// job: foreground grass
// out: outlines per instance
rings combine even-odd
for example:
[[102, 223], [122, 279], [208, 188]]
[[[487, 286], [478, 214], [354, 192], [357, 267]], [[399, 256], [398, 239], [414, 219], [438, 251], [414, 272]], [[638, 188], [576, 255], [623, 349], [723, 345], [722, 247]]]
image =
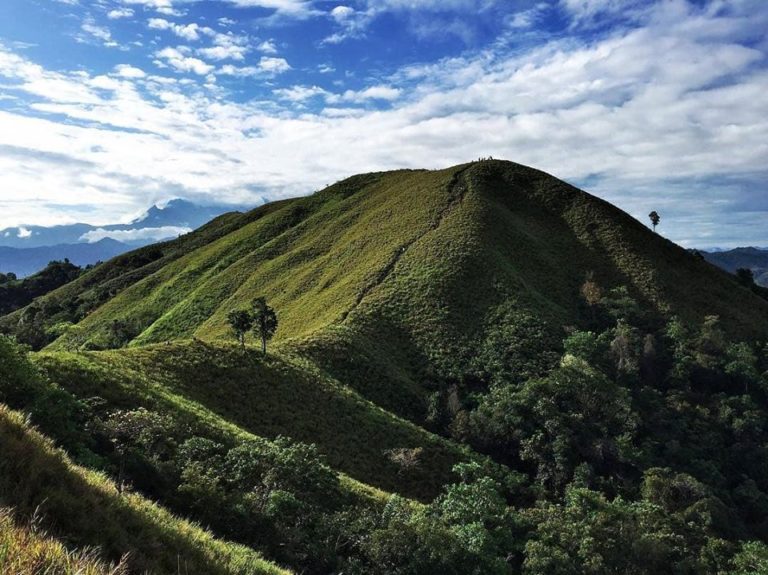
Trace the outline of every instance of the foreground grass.
[[[278, 574], [287, 572], [269, 563], [253, 550], [216, 539], [201, 527], [173, 515], [161, 507], [135, 494], [120, 494], [114, 484], [102, 475], [74, 465], [64, 453], [54, 447], [51, 441], [29, 427], [21, 415], [0, 404], [0, 505], [13, 508], [18, 515], [28, 517], [39, 515], [43, 523], [78, 547], [98, 548], [105, 561], [121, 562], [126, 573], [204, 573], [214, 575], [241, 574], [245, 575]], [[70, 559], [84, 561], [93, 571], [71, 571], [75, 573], [109, 573], [106, 564], [92, 562], [93, 556], [72, 555]], [[9, 536], [8, 559], [19, 555], [25, 534], [16, 530]], [[53, 543], [50, 547], [38, 546], [46, 558], [66, 560]], [[27, 537], [33, 550], [36, 541]]]
[[0, 572], [6, 575], [127, 575], [129, 571], [123, 562], [114, 565], [106, 563], [99, 558], [97, 551], [80, 551], [67, 549], [63, 544], [37, 529], [33, 523], [21, 526], [17, 525], [10, 509], [0, 509]]

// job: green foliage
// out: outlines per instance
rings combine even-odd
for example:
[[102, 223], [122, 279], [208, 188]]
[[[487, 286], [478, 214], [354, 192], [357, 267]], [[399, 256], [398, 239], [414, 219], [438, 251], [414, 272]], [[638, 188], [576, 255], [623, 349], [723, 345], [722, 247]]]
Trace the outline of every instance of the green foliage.
[[539, 485], [549, 493], [560, 493], [572, 479], [578, 466], [586, 464], [591, 472], [600, 477], [619, 469], [631, 459], [631, 448], [637, 417], [633, 411], [627, 391], [574, 356], [566, 356], [562, 366], [543, 379], [531, 380], [521, 386], [507, 385], [495, 387], [482, 401], [473, 418], [475, 441], [502, 459], [511, 463], [517, 458], [531, 465]]
[[232, 332], [243, 348], [245, 345], [245, 337], [246, 335], [253, 325], [253, 316], [246, 310], [231, 310], [227, 317]]
[[700, 557], [708, 544], [707, 517], [701, 516], [684, 517], [677, 514], [666, 513], [661, 507], [647, 501], [629, 502], [619, 499], [609, 500], [601, 494], [587, 489], [573, 488], [567, 492], [564, 504], [542, 504], [529, 512], [531, 522], [536, 525], [532, 538], [526, 544], [523, 573], [527, 575], [567, 575], [628, 573], [653, 575], [679, 573], [714, 573]]
[[265, 297], [258, 297], [252, 301], [253, 332], [256, 337], [261, 340], [262, 346], [262, 352], [266, 355], [266, 349], [267, 341], [273, 337], [278, 326], [278, 320], [275, 312], [267, 303]]
[[[31, 303], [34, 299], [44, 295], [74, 280], [82, 274], [82, 269], [66, 259], [62, 261], [52, 261], [42, 270], [26, 278], [19, 280], [13, 273], [5, 274], [0, 273], [0, 316], [8, 314]], [[52, 300], [48, 305], [52, 307], [58, 305]], [[54, 312], [58, 310], [50, 309]]]
[[115, 487], [101, 475], [77, 467], [41, 435], [28, 429], [20, 415], [0, 406], [0, 503], [13, 506], [18, 514], [28, 517], [35, 513], [42, 517], [43, 523], [80, 547], [98, 547], [107, 560], [116, 562], [127, 556], [123, 561], [130, 572], [177, 572], [179, 564], [190, 572], [254, 574], [283, 572], [262, 559], [258, 554], [246, 548], [221, 542], [198, 527], [175, 517], [158, 506], [137, 495], [119, 495]]
[[732, 560], [732, 570], [728, 572], [732, 575], [760, 575], [768, 572], [768, 545], [762, 542], [757, 541], [743, 542], [741, 549]]

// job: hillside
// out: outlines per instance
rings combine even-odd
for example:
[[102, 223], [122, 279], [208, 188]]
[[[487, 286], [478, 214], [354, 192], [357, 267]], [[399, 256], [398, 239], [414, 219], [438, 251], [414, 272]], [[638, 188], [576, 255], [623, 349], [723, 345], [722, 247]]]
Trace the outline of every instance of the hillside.
[[[213, 534], [301, 573], [379, 575], [606, 573], [730, 573], [768, 554], [768, 302], [730, 275], [663, 238], [618, 209], [543, 172], [506, 161], [482, 161], [437, 171], [409, 170], [354, 176], [310, 196], [268, 204], [245, 214], [227, 214], [178, 239], [122, 254], [0, 320], [0, 328], [44, 349], [28, 356], [9, 338], [0, 337], [0, 402], [22, 411], [78, 465], [108, 475], [115, 482], [209, 528]], [[236, 344], [226, 317], [261, 295], [276, 309], [279, 324], [265, 356], [250, 335], [244, 348]], [[88, 542], [66, 523], [77, 546], [95, 544], [109, 551], [109, 542]], [[4, 500], [0, 490], [0, 507], [20, 507], [19, 499]]]
[[717, 252], [699, 251], [707, 261], [731, 273], [735, 273], [739, 268], [743, 268], [752, 270], [754, 277], [755, 283], [764, 287], [768, 287], [768, 249], [762, 249], [751, 247], [747, 247]]
[[[263, 560], [259, 555], [243, 547], [219, 541], [197, 526], [173, 516], [165, 510], [137, 495], [120, 496], [115, 486], [104, 477], [76, 466], [48, 440], [27, 426], [22, 416], [0, 406], [0, 504], [13, 507], [16, 513], [29, 517], [36, 516], [39, 523], [64, 535], [65, 539], [81, 548], [98, 548], [110, 562], [123, 564], [127, 572], [176, 572], [180, 564], [191, 572], [251, 574], [255, 575], [288, 573]], [[4, 529], [10, 528], [8, 516], [3, 514]], [[7, 558], [0, 554], [0, 567]], [[54, 565], [57, 553], [52, 549]], [[99, 569], [107, 573], [105, 565]]]
[[[230, 339], [225, 314], [263, 294], [279, 312], [280, 323], [275, 342], [322, 363], [324, 368], [379, 404], [411, 418], [418, 417], [426, 379], [458, 379], [508, 371], [512, 362], [533, 355], [525, 371], [532, 373], [548, 368], [547, 360], [529, 350], [557, 347], [564, 326], [578, 324], [581, 302], [579, 287], [590, 272], [605, 290], [624, 285], [659, 320], [674, 314], [693, 324], [717, 314], [726, 330], [738, 338], [765, 335], [768, 303], [734, 285], [734, 281], [615, 208], [544, 173], [508, 162], [489, 161], [438, 171], [403, 171], [352, 177], [312, 196], [268, 205], [247, 214], [224, 217], [179, 240], [121, 256], [46, 297], [38, 305], [53, 308], [46, 325], [69, 320], [77, 323], [52, 344], [52, 349], [92, 348], [147, 344], [194, 337], [209, 341]], [[346, 357], [365, 356], [366, 375], [358, 378], [359, 364], [348, 370]], [[517, 342], [499, 357], [493, 341], [512, 336]], [[81, 302], [74, 314], [55, 311], [59, 302]], [[20, 319], [20, 312], [2, 320], [0, 326], [9, 329]], [[111, 330], [116, 325], [122, 326], [117, 342]]]

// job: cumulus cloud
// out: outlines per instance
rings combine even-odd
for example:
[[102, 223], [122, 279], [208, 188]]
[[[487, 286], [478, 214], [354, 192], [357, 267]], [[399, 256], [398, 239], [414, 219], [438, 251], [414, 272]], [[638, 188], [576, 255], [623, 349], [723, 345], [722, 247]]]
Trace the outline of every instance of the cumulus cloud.
[[172, 23], [165, 19], [161, 18], [151, 18], [148, 22], [148, 28], [156, 30], [170, 31], [176, 35], [188, 41], [196, 41], [200, 39], [201, 28], [197, 23], [181, 24]]
[[167, 47], [155, 53], [155, 55], [160, 63], [164, 62], [169, 66], [179, 72], [188, 72], [203, 76], [208, 74], [215, 69], [215, 67], [196, 57], [188, 56], [189, 50], [187, 47], [182, 46], [174, 48], [172, 47]]
[[136, 67], [130, 65], [124, 64], [120, 64], [115, 67], [115, 73], [119, 76], [124, 78], [133, 79], [137, 79], [146, 77], [146, 73], [142, 70]]
[[275, 44], [274, 40], [265, 40], [257, 46], [257, 51], [267, 54], [277, 54], [277, 48]]
[[130, 8], [123, 7], [111, 10], [107, 13], [107, 17], [113, 20], [125, 18], [130, 18], [134, 16], [134, 10]]
[[533, 165], [595, 192], [644, 220], [650, 208], [663, 212], [665, 232], [676, 241], [700, 246], [712, 236], [713, 202], [718, 199], [718, 220], [740, 228], [740, 243], [765, 243], [768, 116], [764, 95], [768, 90], [765, 50], [757, 41], [764, 34], [768, 13], [739, 7], [713, 11], [678, 1], [661, 3], [634, 24], [589, 40], [556, 39], [531, 50], [497, 48], [403, 69], [354, 90], [335, 93], [322, 85], [273, 87], [273, 101], [233, 101], [201, 87], [210, 73], [263, 78], [290, 67], [282, 58], [262, 59], [249, 66], [196, 67], [183, 63], [197, 52], [181, 46], [158, 51], [158, 60], [173, 69], [186, 67], [202, 77], [99, 77], [79, 71], [54, 72], [8, 50], [0, 50], [0, 75], [9, 94], [33, 94], [30, 113], [0, 109], [0, 169], [6, 194], [0, 199], [0, 228], [38, 220], [46, 202], [61, 202], [63, 189], [72, 205], [99, 203], [103, 216], [111, 219], [154, 202], [162, 194], [243, 202], [257, 195], [272, 199], [308, 192], [351, 173], [402, 167], [436, 168], [490, 155]]
[[149, 241], [154, 242], [173, 238], [191, 232], [191, 228], [174, 226], [165, 226], [161, 227], [156, 227], [140, 228], [124, 230], [109, 230], [102, 228], [98, 228], [87, 232], [80, 237], [78, 241], [84, 241], [90, 243], [95, 243], [106, 238], [127, 243], [139, 241]]

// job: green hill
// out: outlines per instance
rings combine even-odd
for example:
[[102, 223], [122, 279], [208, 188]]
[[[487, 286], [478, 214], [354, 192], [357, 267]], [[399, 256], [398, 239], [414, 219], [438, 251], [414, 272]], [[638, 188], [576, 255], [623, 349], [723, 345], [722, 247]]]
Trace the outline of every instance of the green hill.
[[[0, 329], [48, 346], [28, 362], [9, 340], [0, 339], [0, 349], [23, 376], [0, 370], [0, 400], [24, 412], [80, 465], [98, 470], [227, 539], [301, 572], [375, 574], [610, 572], [719, 574], [766, 551], [759, 542], [768, 540], [768, 302], [727, 274], [653, 232], [617, 208], [538, 170], [503, 161], [482, 161], [439, 171], [409, 170], [354, 176], [307, 197], [269, 204], [246, 214], [226, 214], [183, 238], [122, 255], [0, 320]], [[278, 314], [279, 326], [265, 357], [250, 337], [244, 350], [235, 344], [226, 316], [263, 295]], [[109, 545], [77, 539], [77, 545]], [[601, 542], [585, 550], [580, 541]]]
[[[424, 389], [438, 380], [457, 380], [514, 370], [535, 374], [550, 367], [540, 350], [558, 348], [563, 326], [577, 325], [582, 301], [578, 290], [589, 272], [604, 289], [624, 285], [657, 319], [676, 315], [694, 324], [713, 314], [736, 339], [765, 336], [768, 303], [734, 284], [733, 279], [658, 235], [614, 207], [540, 171], [507, 162], [486, 161], [439, 171], [401, 171], [353, 177], [308, 197], [268, 205], [248, 214], [224, 216], [188, 237], [157, 247], [156, 259], [135, 269], [126, 262], [142, 262], [150, 257], [145, 250], [122, 256], [46, 297], [37, 304], [48, 325], [74, 318], [76, 326], [62, 329], [51, 349], [99, 348], [154, 343], [195, 337], [208, 341], [229, 339], [226, 313], [263, 294], [278, 311], [280, 323], [275, 341], [287, 352], [297, 352], [323, 365], [323, 369], [385, 408], [415, 420], [424, 415]], [[56, 310], [56, 302], [85, 300], [102, 302], [80, 319]], [[495, 342], [501, 338], [514, 342], [501, 355]], [[20, 313], [3, 319], [6, 328], [19, 321]]]

